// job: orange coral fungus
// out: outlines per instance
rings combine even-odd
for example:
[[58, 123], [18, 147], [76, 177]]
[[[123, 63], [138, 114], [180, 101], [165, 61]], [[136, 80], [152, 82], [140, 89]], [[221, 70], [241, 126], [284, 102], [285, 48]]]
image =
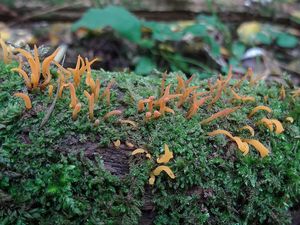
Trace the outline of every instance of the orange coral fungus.
[[26, 109], [30, 109], [32, 108], [32, 104], [30, 99], [28, 95], [23, 93], [15, 93], [14, 96], [19, 97], [23, 99], [25, 103]]
[[113, 78], [108, 84], [106, 88], [102, 94], [101, 98], [106, 97], [106, 101], [108, 106], [110, 105], [110, 90], [115, 81]]
[[137, 148], [139, 149], [135, 149], [131, 154], [132, 155], [140, 154], [145, 153], [145, 154], [148, 153], [147, 151], [141, 148]]
[[250, 96], [239, 96], [232, 88], [231, 91], [233, 95], [233, 99], [240, 100], [243, 102], [250, 101], [255, 101], [255, 98]]
[[49, 97], [52, 97], [53, 93], [53, 87], [54, 89], [53, 85], [49, 85], [48, 88], [48, 93]]
[[155, 110], [153, 114], [155, 115], [153, 115], [156, 120], [158, 118], [162, 115], [161, 114], [159, 111]]
[[22, 68], [22, 64], [20, 63], [18, 68], [14, 68], [10, 70], [12, 71], [15, 72], [18, 72], [21, 77], [23, 77], [23, 78], [28, 89], [31, 89], [32, 87], [31, 81], [28, 76], [28, 75]]
[[284, 100], [286, 98], [286, 94], [284, 86], [282, 84], [279, 94], [279, 98], [280, 100]]
[[169, 160], [173, 158], [173, 152], [170, 151], [168, 146], [166, 143], [164, 146], [164, 154], [157, 159], [157, 163], [164, 163], [164, 164], [169, 162]]
[[0, 36], [0, 45], [3, 51], [3, 59], [5, 64], [7, 64], [11, 62], [11, 57], [12, 53], [10, 47], [6, 45], [6, 44], [3, 39], [2, 40]]
[[75, 87], [78, 87], [80, 83], [82, 74], [83, 74], [86, 68], [83, 58], [79, 55], [77, 59], [77, 61], [76, 65], [74, 69], [72, 68], [68, 68], [68, 70], [72, 73], [74, 81]]
[[220, 98], [221, 97], [224, 86], [222, 82], [218, 79], [217, 82], [217, 89], [216, 94], [210, 103], [208, 107], [211, 108], [213, 104], [217, 102]]
[[232, 77], [232, 67], [230, 67], [227, 77], [225, 80], [222, 80], [222, 76], [220, 74], [220, 79], [218, 79], [215, 85], [216, 86], [210, 87], [211, 91], [210, 89], [211, 94], [213, 94], [213, 90], [216, 88], [217, 88], [216, 93], [209, 105], [208, 107], [211, 108], [213, 104], [214, 104], [221, 98], [222, 94], [223, 91], [227, 89], [226, 88], [228, 84]]
[[139, 127], [138, 126], [134, 121], [130, 120], [124, 120], [120, 119], [119, 122], [122, 124], [129, 124], [135, 128]]
[[273, 129], [273, 122], [271, 120], [264, 117], [265, 118], [263, 118], [257, 123], [260, 124], [261, 123], [268, 127], [268, 128], [272, 133]]
[[251, 77], [253, 74], [253, 72], [251, 68], [248, 68], [247, 72], [246, 73], [237, 83], [233, 85], [233, 87], [240, 88], [241, 85], [245, 79], [249, 76]]
[[145, 120], [150, 120], [152, 115], [152, 113], [150, 112], [146, 112], [145, 116]]
[[300, 96], [300, 88], [296, 90], [291, 92], [292, 94], [292, 96], [293, 98], [298, 97]]
[[41, 85], [40, 88], [43, 89], [50, 83], [52, 76], [50, 72], [50, 65], [51, 63], [54, 59], [58, 53], [60, 49], [58, 47], [50, 56], [46, 57], [42, 63], [42, 74], [45, 80], [44, 81]]
[[137, 106], [138, 112], [140, 112], [144, 111], [145, 105], [145, 104], [147, 100], [142, 99], [138, 101], [138, 105]]
[[58, 47], [50, 56], [46, 57], [42, 63], [42, 74], [45, 79], [50, 73], [50, 65], [51, 63], [54, 59], [58, 53], [60, 49]]
[[235, 136], [234, 138], [233, 136], [233, 139], [236, 143], [240, 151], [243, 152], [243, 155], [247, 155], [249, 152], [249, 147], [247, 143], [242, 141], [240, 137]]
[[278, 134], [282, 133], [284, 130], [283, 126], [282, 126], [281, 122], [275, 119], [270, 119], [270, 120], [275, 126], [275, 133]]
[[233, 136], [232, 137], [231, 133], [225, 130], [216, 130], [207, 134], [210, 136], [213, 136], [221, 134], [225, 135], [234, 141], [235, 141], [240, 151], [242, 151], [244, 155], [248, 154], [249, 150], [249, 148], [248, 144], [242, 141], [239, 137]]
[[62, 96], [63, 91], [65, 87], [68, 87], [68, 84], [65, 84], [65, 77], [61, 70], [60, 69], [57, 71], [59, 75], [59, 88], [58, 97], [61, 98]]
[[154, 101], [155, 97], [153, 96], [151, 96], [147, 99], [149, 99], [148, 106], [149, 113], [150, 112], [154, 111], [153, 110]]
[[[170, 89], [171, 85], [168, 85], [165, 90], [163, 96], [158, 99], [155, 103], [160, 109], [159, 108], [159, 113], [162, 115], [164, 115], [165, 112], [169, 112], [174, 113], [174, 111], [167, 107], [166, 108], [166, 103], [170, 100], [177, 97], [181, 96], [181, 94], [170, 94]], [[158, 115], [157, 112], [156, 114]]]
[[[60, 49], [56, 49], [50, 56], [46, 57], [42, 63], [42, 69], [41, 67], [39, 57], [38, 50], [36, 46], [34, 46], [34, 53], [32, 56], [31, 53], [26, 51], [22, 49], [16, 49], [16, 51], [23, 55], [27, 60], [30, 66], [31, 71], [30, 78], [30, 83], [29, 81], [29, 77], [26, 72], [22, 70], [22, 63], [19, 64], [19, 68], [15, 69], [12, 70], [17, 72], [24, 78], [26, 85], [28, 89], [35, 88], [39, 87], [41, 90], [45, 89], [48, 84], [50, 83], [52, 76], [50, 72], [50, 65], [52, 62], [58, 66], [62, 68], [57, 62], [53, 61], [55, 57], [58, 53]], [[40, 85], [40, 77], [41, 73], [43, 76], [43, 81]], [[63, 70], [65, 70], [64, 67]]]
[[210, 96], [207, 96], [202, 98], [198, 100], [197, 99], [197, 95], [195, 94], [194, 93], [193, 100], [192, 104], [188, 111], [186, 115], [186, 118], [189, 119], [194, 115], [196, 114], [200, 106], [201, 107], [206, 101], [206, 100], [210, 98]]
[[250, 139], [243, 139], [244, 142], [246, 142], [256, 148], [259, 152], [262, 158], [263, 157], [264, 157], [268, 155], [269, 154], [269, 150], [260, 142], [258, 140]]
[[185, 81], [185, 86], [187, 86], [191, 83], [195, 76], [195, 74], [193, 74], [189, 79]]
[[119, 149], [121, 144], [120, 140], [119, 139], [113, 142], [113, 143], [116, 148]]
[[294, 121], [295, 120], [291, 117], [287, 117], [284, 119], [288, 122], [293, 123]]
[[233, 139], [233, 137], [230, 132], [229, 132], [225, 130], [214, 130], [216, 131], [209, 132], [208, 135], [210, 136], [214, 136], [222, 134], [225, 135], [230, 138]]
[[153, 185], [155, 181], [155, 176], [157, 176], [163, 171], [165, 171], [168, 175], [170, 178], [175, 179], [175, 176], [171, 169], [167, 166], [158, 166], [157, 168], [153, 170], [150, 174], [149, 183], [151, 185]]
[[218, 112], [214, 114], [208, 118], [200, 122], [200, 124], [204, 124], [203, 125], [208, 123], [216, 119], [221, 117], [225, 117], [234, 112], [241, 107], [239, 106], [231, 108], [227, 108]]
[[19, 48], [15, 50], [21, 54], [27, 59], [31, 69], [31, 80], [32, 88], [37, 88], [39, 84], [40, 76], [40, 63], [39, 59], [38, 52], [36, 45], [34, 47], [34, 54], [33, 56], [28, 52], [24, 50]]
[[133, 148], [134, 146], [135, 145], [128, 141], [125, 141], [126, 146], [130, 148]]
[[86, 91], [84, 91], [84, 93], [88, 100], [89, 108], [89, 116], [90, 120], [93, 120], [94, 118], [94, 93], [91, 94], [91, 95]]
[[153, 108], [154, 101], [155, 97], [153, 96], [151, 96], [147, 99], [142, 99], [138, 101], [138, 112], [144, 111], [145, 107], [145, 104], [148, 104], [148, 108], [149, 112], [152, 112]]
[[137, 148], [139, 149], [135, 149], [131, 154], [131, 155], [142, 154], [144, 153], [146, 157], [146, 158], [151, 159], [151, 155], [152, 154], [148, 153], [148, 151], [141, 148]]
[[154, 177], [153, 173], [150, 173], [149, 184], [152, 185], [154, 184], [155, 180], [155, 175]]
[[226, 79], [223, 83], [226, 88], [227, 85], [230, 81], [233, 75], [232, 70], [232, 66], [230, 65], [228, 74]]
[[265, 106], [258, 106], [256, 107], [252, 110], [248, 116], [250, 118], [258, 111], [263, 110], [268, 112], [271, 113], [272, 111], [269, 107]]
[[250, 132], [251, 136], [254, 136], [255, 133], [253, 128], [251, 126], [247, 125], [246, 125], [242, 127], [238, 130], [248, 130]]
[[97, 102], [99, 97], [100, 89], [100, 80], [98, 79], [96, 79], [95, 90], [94, 92], [95, 96], [95, 102]]
[[120, 110], [115, 110], [111, 111], [105, 114], [103, 118], [105, 120], [106, 120], [110, 117], [114, 115], [118, 115], [122, 114], [122, 111]]
[[80, 113], [81, 108], [81, 104], [79, 103], [77, 103], [74, 108], [72, 114], [72, 119], [75, 120], [77, 119], [78, 115], [79, 111]]
[[165, 88], [165, 84], [167, 76], [167, 71], [165, 71], [162, 76], [161, 86], [160, 95], [162, 96], [164, 92]]
[[91, 61], [89, 61], [86, 57], [85, 59], [86, 72], [86, 85], [90, 86], [92, 90], [93, 93], [95, 93], [95, 90], [96, 86], [95, 82], [91, 76], [91, 65], [95, 62], [100, 60], [97, 58], [96, 58]]
[[70, 106], [71, 108], [75, 108], [76, 104], [77, 104], [78, 100], [76, 96], [76, 93], [74, 85], [71, 83], [68, 84], [70, 91], [71, 101]]
[[98, 120], [97, 118], [94, 123], [94, 127], [95, 127], [99, 126], [100, 122], [99, 118]]
[[189, 87], [185, 89], [182, 93], [182, 94], [179, 98], [179, 100], [177, 104], [178, 109], [179, 108], [183, 105], [186, 100], [195, 89], [199, 88], [199, 86], [191, 86], [193, 87]]
[[177, 83], [178, 81], [177, 87], [175, 93], [177, 94], [182, 93], [180, 92], [185, 90], [185, 88], [186, 84], [184, 80], [181, 76], [177, 76], [176, 79], [177, 77]]
[[165, 171], [168, 175], [170, 178], [175, 179], [175, 176], [171, 169], [167, 166], [159, 166], [152, 171], [152, 172], [154, 176], [158, 176], [162, 171]]

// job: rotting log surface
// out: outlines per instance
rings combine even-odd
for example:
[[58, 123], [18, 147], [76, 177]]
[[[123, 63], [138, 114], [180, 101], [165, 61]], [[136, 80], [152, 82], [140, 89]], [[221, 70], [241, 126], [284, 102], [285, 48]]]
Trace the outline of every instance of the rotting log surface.
[[[142, 1], [136, 6], [129, 5], [127, 8], [132, 11], [139, 17], [150, 20], [162, 20], [166, 21], [187, 20], [194, 19], [196, 15], [200, 13], [207, 14], [214, 12], [225, 22], [238, 22], [248, 20], [254, 20], [267, 21], [279, 24], [288, 25], [299, 29], [300, 25], [291, 19], [291, 14], [292, 12], [300, 9], [300, 3], [272, 3], [268, 5], [253, 4], [249, 5], [245, 4], [245, 1], [239, 0], [229, 1], [223, 0], [208, 6], [206, 0], [191, 0], [187, 1], [179, 0], [162, 0], [146, 1]], [[94, 4], [89, 1], [80, 1], [73, 3], [65, 3], [65, 5], [51, 6], [39, 1], [39, 4], [28, 4], [21, 1], [17, 1], [14, 5], [9, 8], [2, 6], [2, 11], [0, 7], [0, 21], [5, 21], [14, 24], [27, 21], [36, 21], [45, 20], [51, 22], [70, 21], [74, 21], [81, 17], [84, 12]]]

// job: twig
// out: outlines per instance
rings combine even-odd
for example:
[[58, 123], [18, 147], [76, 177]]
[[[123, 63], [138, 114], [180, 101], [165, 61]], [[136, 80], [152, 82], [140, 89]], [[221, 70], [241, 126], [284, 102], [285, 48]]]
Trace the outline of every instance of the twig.
[[60, 84], [60, 79], [58, 79], [58, 82], [56, 94], [54, 99], [48, 111], [47, 112], [47, 113], [43, 119], [43, 120], [39, 128], [41, 129], [48, 121], [51, 115], [54, 110], [59, 94]]
[[28, 21], [26, 20], [31, 20], [32, 18], [39, 17], [43, 15], [51, 13], [62, 10], [63, 9], [83, 4], [79, 1], [78, 1], [71, 4], [66, 4], [61, 6], [57, 6], [46, 10], [33, 13], [31, 13], [28, 15], [26, 15], [15, 21], [14, 21], [8, 25], [11, 26], [13, 26], [21, 22]]
[[[59, 94], [60, 84], [60, 79], [59, 77], [58, 82], [57, 89], [55, 97], [50, 107], [42, 121], [42, 122], [39, 128], [41, 129], [48, 121], [51, 115], [54, 110]], [[63, 55], [62, 65], [64, 64], [65, 56], [65, 52], [64, 54], [59, 53], [58, 55], [62, 56]], [[55, 61], [60, 62], [61, 60], [61, 58], [56, 58], [57, 60]], [[66, 47], [61, 49], [64, 49], [59, 52], [63, 51], [66, 51]]]

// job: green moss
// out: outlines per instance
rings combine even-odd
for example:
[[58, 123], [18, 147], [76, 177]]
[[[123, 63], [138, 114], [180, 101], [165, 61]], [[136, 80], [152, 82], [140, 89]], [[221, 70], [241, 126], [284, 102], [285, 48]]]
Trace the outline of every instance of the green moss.
[[[137, 113], [136, 105], [138, 100], [152, 95], [158, 96], [160, 88], [160, 76], [141, 77], [133, 74], [98, 71], [93, 73], [93, 77], [99, 77], [103, 88], [113, 78], [117, 81], [112, 90], [111, 106], [102, 101], [95, 107], [95, 118], [100, 118], [100, 124], [96, 126], [88, 120], [87, 98], [82, 93], [87, 88], [83, 82], [77, 92], [78, 97], [83, 106], [76, 122], [71, 119], [72, 111], [69, 107], [69, 90], [64, 91], [63, 98], [59, 99], [49, 120], [43, 128], [39, 127], [53, 99], [49, 98], [46, 93], [29, 93], [33, 103], [33, 109], [26, 112], [22, 100], [13, 97], [13, 93], [25, 90], [21, 77], [10, 72], [11, 67], [0, 64], [0, 224], [139, 224], [143, 202], [143, 197], [148, 189], [155, 206], [154, 224], [290, 224], [289, 209], [300, 202], [300, 172], [299, 113], [300, 105], [289, 97], [284, 101], [278, 101], [279, 86], [274, 85], [269, 89], [263, 81], [258, 86], [250, 87], [245, 81], [239, 94], [253, 96], [257, 99], [255, 103], [249, 103], [226, 118], [216, 120], [205, 126], [201, 126], [199, 122], [220, 110], [234, 105], [228, 101], [225, 94], [210, 111], [205, 105], [190, 121], [185, 119], [188, 103], [181, 109], [175, 109], [176, 115], [167, 115], [157, 120], [145, 122], [143, 113]], [[147, 160], [141, 157], [130, 157], [128, 174], [117, 176], [105, 169], [105, 157], [97, 152], [91, 157], [87, 157], [86, 152], [91, 144], [96, 145], [97, 149], [112, 148], [112, 142], [118, 139], [123, 143], [128, 140], [138, 146], [146, 149], [153, 155], [153, 160]], [[238, 136], [249, 138], [249, 132], [237, 129], [247, 124], [255, 127], [255, 137], [271, 150], [271, 155], [261, 159], [256, 150], [251, 147], [248, 156], [243, 156], [234, 144], [222, 136], [208, 137], [207, 132], [217, 129], [226, 129]], [[285, 132], [279, 135], [269, 132], [265, 127], [255, 125], [256, 121], [266, 115], [262, 112], [255, 115], [253, 119], [246, 117], [253, 107], [261, 104], [266, 105], [273, 109], [272, 117], [283, 121], [288, 115], [296, 119], [293, 124], [283, 122]], [[150, 171], [156, 167], [155, 159], [162, 153], [162, 147], [166, 143], [174, 153], [174, 159], [167, 164], [177, 176], [175, 180], [170, 179], [164, 174], [158, 175], [154, 187], [149, 187], [148, 182]], [[116, 109], [123, 109], [123, 117], [138, 122], [138, 129], [119, 124], [115, 116], [104, 122], [101, 118], [108, 112]], [[171, 83], [174, 91], [176, 85], [176, 74], [169, 74], [166, 84]], [[268, 105], [262, 101], [265, 95], [269, 96]]]

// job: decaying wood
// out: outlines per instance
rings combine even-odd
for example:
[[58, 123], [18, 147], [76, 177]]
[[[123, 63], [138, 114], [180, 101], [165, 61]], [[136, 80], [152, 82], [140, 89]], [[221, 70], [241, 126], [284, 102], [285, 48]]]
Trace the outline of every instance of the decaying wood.
[[[194, 19], [196, 15], [200, 13], [207, 14], [214, 12], [225, 22], [239, 22], [242, 20], [254, 20], [268, 21], [273, 23], [289, 25], [289, 26], [299, 28], [300, 25], [291, 19], [291, 13], [300, 9], [300, 3], [281, 3], [278, 1], [273, 1], [269, 4], [264, 5], [248, 0], [235, 0], [231, 1], [225, 0], [212, 1], [212, 5], [209, 5], [207, 0], [143, 0], [138, 2], [138, 4], [132, 4], [126, 7], [138, 16], [150, 20], [166, 20], [164, 21], [185, 20]], [[94, 1], [88, 0], [75, 2], [77, 4], [69, 4], [67, 0], [64, 6], [50, 6], [41, 1], [35, 4], [33, 0], [27, 1], [16, 0], [14, 6], [10, 8], [9, 12], [14, 12], [14, 16], [4, 11], [0, 13], [0, 20], [14, 23], [18, 22], [48, 20], [49, 21], [74, 21], [81, 17], [84, 12], [90, 7], [94, 6]], [[117, 3], [123, 1], [119, 0], [113, 2]], [[32, 4], [28, 4], [28, 2], [32, 2]]]

